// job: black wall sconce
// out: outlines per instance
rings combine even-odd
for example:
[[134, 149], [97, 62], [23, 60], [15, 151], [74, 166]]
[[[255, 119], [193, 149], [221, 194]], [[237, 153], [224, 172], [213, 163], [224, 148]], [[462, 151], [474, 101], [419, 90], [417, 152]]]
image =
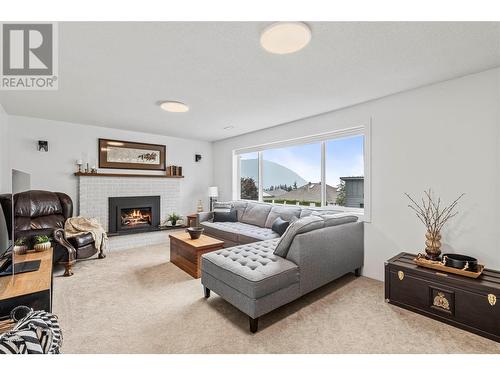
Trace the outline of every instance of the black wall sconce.
[[203, 156], [199, 154], [195, 154], [195, 162], [197, 162], [201, 161], [202, 157]]
[[48, 152], [49, 150], [48, 145], [48, 141], [39, 140], [38, 143], [38, 151]]

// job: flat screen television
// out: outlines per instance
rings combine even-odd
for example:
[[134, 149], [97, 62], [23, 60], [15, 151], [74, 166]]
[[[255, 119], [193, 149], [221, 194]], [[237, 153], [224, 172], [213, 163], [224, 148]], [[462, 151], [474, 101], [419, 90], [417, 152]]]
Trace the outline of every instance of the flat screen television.
[[40, 260], [30, 260], [16, 259], [16, 255], [14, 251], [15, 237], [15, 219], [14, 210], [17, 193], [30, 190], [30, 175], [20, 171], [12, 170], [12, 190], [13, 194], [10, 193], [0, 194], [0, 204], [1, 208], [0, 223], [0, 277], [5, 276], [9, 276], [21, 273], [29, 272], [38, 270], [40, 265]]

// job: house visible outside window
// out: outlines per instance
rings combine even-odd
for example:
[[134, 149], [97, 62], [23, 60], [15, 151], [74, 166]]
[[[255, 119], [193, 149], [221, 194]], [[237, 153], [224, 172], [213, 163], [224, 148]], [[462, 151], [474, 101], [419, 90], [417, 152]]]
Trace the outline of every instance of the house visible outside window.
[[347, 207], [359, 208], [363, 208], [364, 198], [364, 135], [355, 136], [335, 139], [326, 141], [326, 146], [325, 159], [326, 165], [325, 169], [327, 186], [336, 187], [336, 197], [334, 201], [327, 198], [327, 205], [334, 204]]
[[341, 210], [362, 209], [366, 207], [365, 197], [366, 185], [365, 176], [369, 175], [365, 162], [367, 158], [367, 134], [365, 126], [332, 133], [254, 147], [235, 151], [239, 183], [236, 197], [240, 199], [256, 200], [281, 204], [320, 207], [329, 206]]

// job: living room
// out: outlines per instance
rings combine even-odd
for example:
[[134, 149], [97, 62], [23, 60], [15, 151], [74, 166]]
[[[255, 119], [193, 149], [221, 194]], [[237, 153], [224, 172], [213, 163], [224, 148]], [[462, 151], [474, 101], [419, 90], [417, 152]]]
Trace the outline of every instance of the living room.
[[271, 16], [244, 21], [186, 21], [120, 22], [64, 21], [2, 22], [2, 72], [0, 92], [0, 353], [117, 354], [499, 354], [500, 232], [500, 173], [500, 21], [467, 22], [463, 16], [441, 22], [375, 22], [310, 19], [274, 22]]

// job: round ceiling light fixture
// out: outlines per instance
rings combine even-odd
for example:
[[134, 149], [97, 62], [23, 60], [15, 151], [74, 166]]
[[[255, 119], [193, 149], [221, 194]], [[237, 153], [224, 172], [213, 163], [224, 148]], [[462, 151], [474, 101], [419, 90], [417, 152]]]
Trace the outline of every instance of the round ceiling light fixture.
[[279, 22], [270, 25], [262, 32], [260, 42], [263, 48], [270, 53], [279, 54], [287, 54], [297, 52], [306, 46], [311, 41], [311, 30], [304, 22]]
[[175, 101], [165, 101], [160, 104], [160, 107], [164, 110], [170, 112], [180, 113], [189, 111], [189, 107], [185, 104], [181, 102]]

